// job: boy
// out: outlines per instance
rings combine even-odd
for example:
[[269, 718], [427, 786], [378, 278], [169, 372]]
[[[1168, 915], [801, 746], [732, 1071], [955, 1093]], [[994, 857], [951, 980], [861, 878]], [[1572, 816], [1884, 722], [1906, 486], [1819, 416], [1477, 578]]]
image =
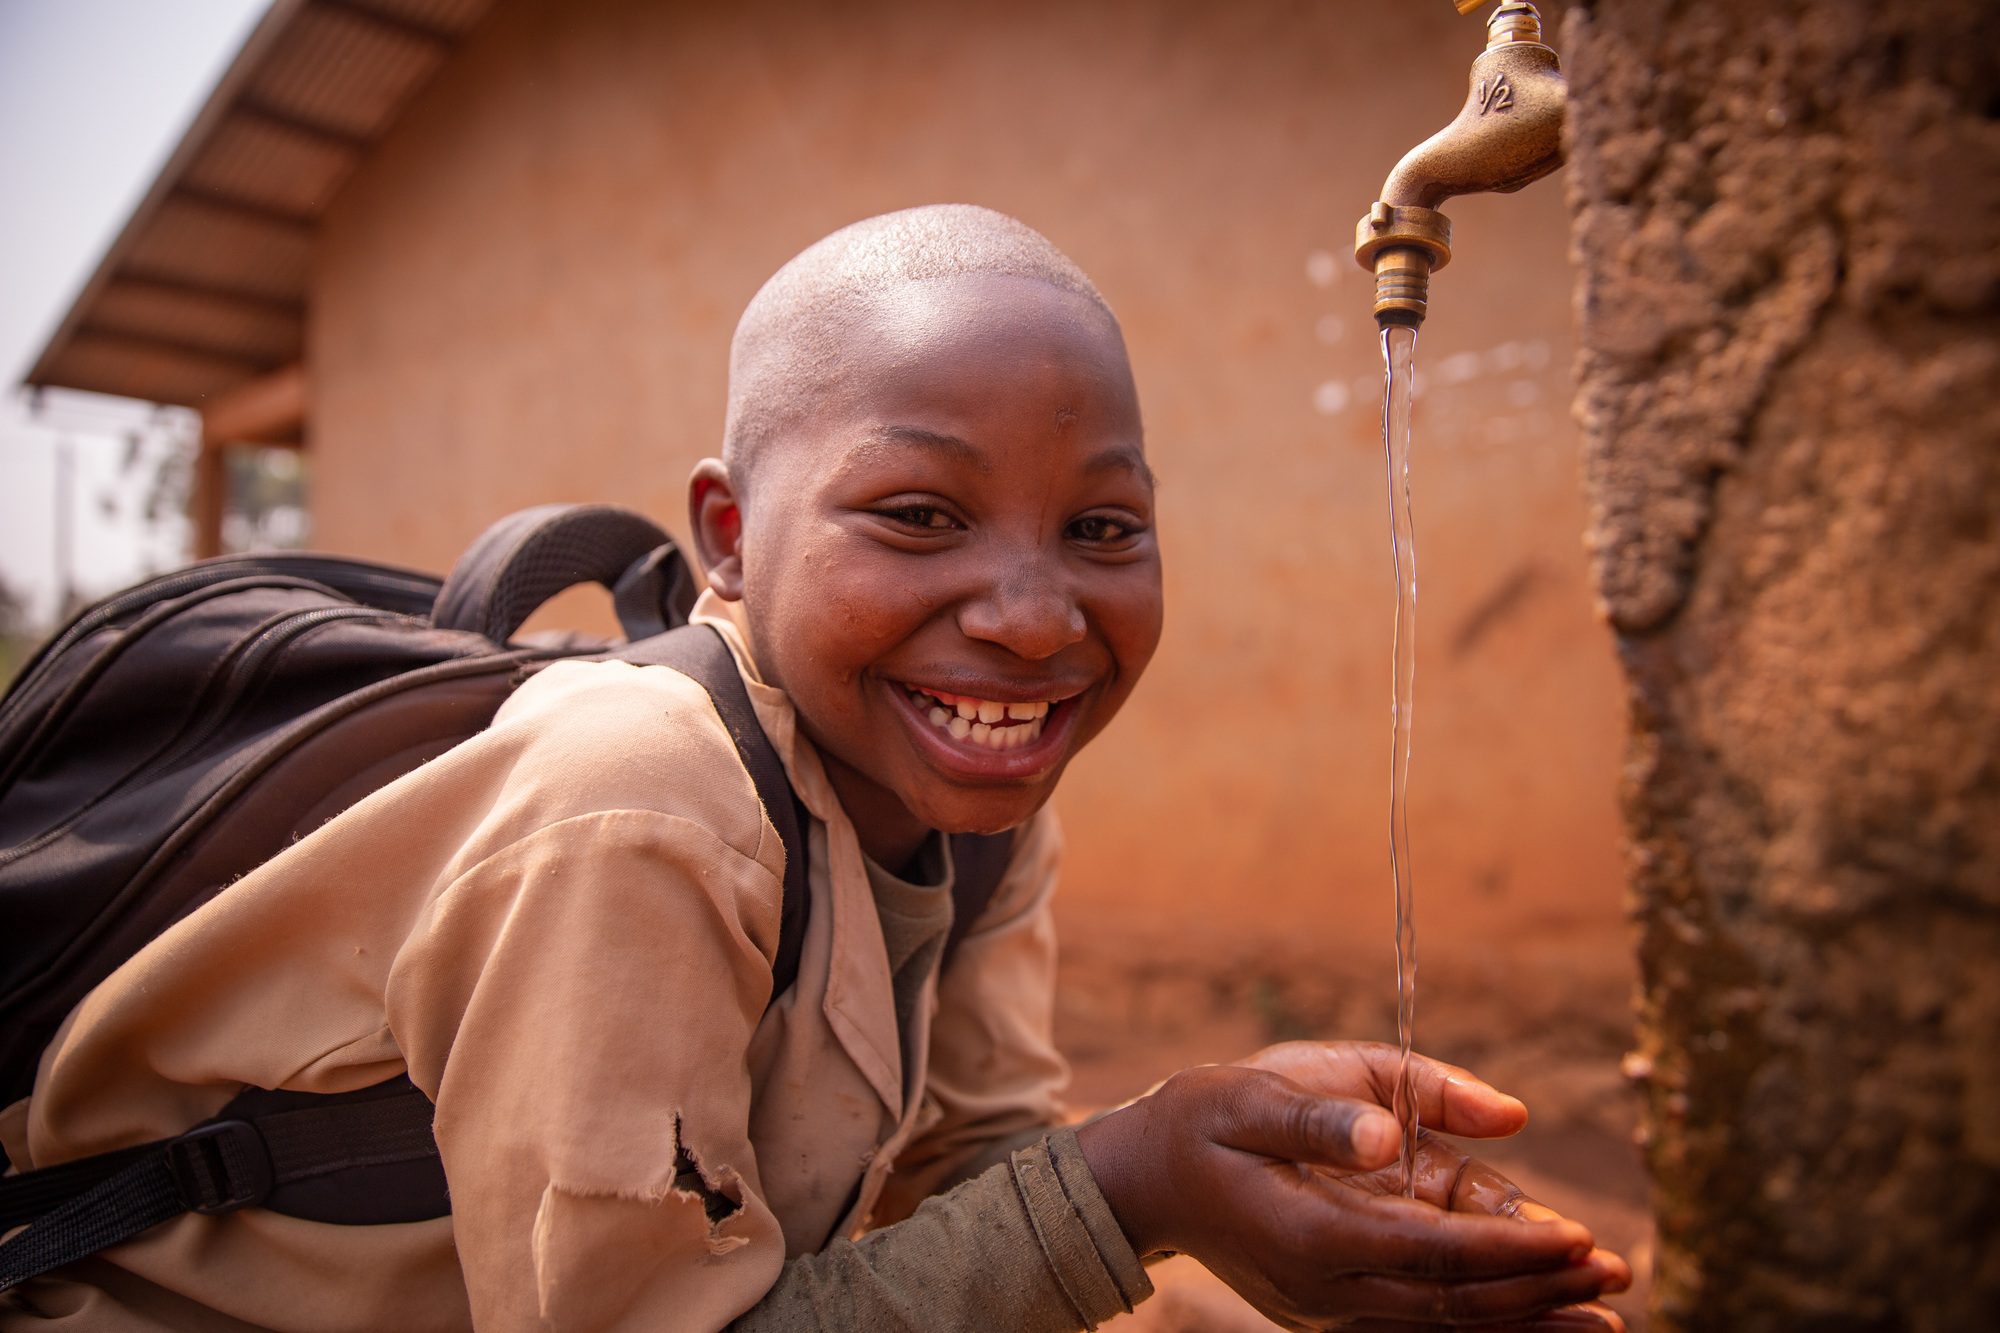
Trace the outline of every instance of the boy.
[[[1377, 1048], [1277, 1047], [1245, 1066], [1192, 1071], [1078, 1130], [1056, 1129], [1062, 1065], [1049, 1040], [1055, 826], [1042, 808], [1071, 756], [1113, 717], [1155, 648], [1161, 617], [1159, 561], [1136, 396], [1117, 324], [1087, 279], [1035, 232], [985, 209], [933, 208], [881, 217], [834, 234], [794, 259], [750, 303], [734, 341], [724, 456], [698, 466], [689, 492], [696, 547], [710, 583], [696, 614], [725, 637], [810, 822], [810, 921], [796, 983], [770, 996], [784, 853], [702, 689], [668, 668], [559, 663], [521, 688], [488, 731], [342, 815], [157, 939], [80, 1005], [45, 1058], [34, 1096], [0, 1127], [16, 1160], [43, 1165], [180, 1131], [248, 1085], [325, 1092], [371, 1085], [404, 1070], [433, 1099], [452, 1216], [390, 1226], [330, 1226], [259, 1210], [179, 1220], [18, 1293], [9, 1315], [98, 1327], [857, 1329], [1076, 1329], [1129, 1308], [1150, 1290], [1139, 1255], [1191, 1251], [1271, 1315], [1304, 1326], [1343, 1316], [1426, 1323], [1524, 1318], [1616, 1288], [1626, 1272], [1574, 1223], [1532, 1213], [1502, 1181], [1435, 1147], [1425, 1163], [1427, 1204], [1389, 1198], [1370, 1172], [1394, 1158], [1395, 1124], [1379, 1107], [1390, 1069]], [[953, 870], [943, 832], [1016, 830], [1009, 873], [941, 976]], [[1419, 1073], [1425, 1121], [1457, 1133], [1511, 1133], [1524, 1111], [1468, 1075], [1426, 1063]]]

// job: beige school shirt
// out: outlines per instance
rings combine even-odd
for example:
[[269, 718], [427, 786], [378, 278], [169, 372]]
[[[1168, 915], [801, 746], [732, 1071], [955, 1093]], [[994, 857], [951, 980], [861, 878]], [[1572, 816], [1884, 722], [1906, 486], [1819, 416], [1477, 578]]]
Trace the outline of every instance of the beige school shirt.
[[[396, 1225], [335, 1226], [252, 1208], [222, 1217], [186, 1216], [0, 1299], [5, 1328], [662, 1329], [912, 1327], [1077, 1328], [1125, 1310], [1151, 1290], [1066, 1131], [1046, 1137], [902, 1221], [849, 1241], [1058, 1122], [1065, 1069], [1050, 1040], [1054, 944], [1049, 906], [1059, 838], [1047, 813], [1024, 827], [1004, 881], [941, 982], [930, 974], [900, 1031], [883, 931], [860, 846], [784, 693], [761, 682], [731, 607], [705, 595], [695, 619], [719, 628], [737, 656], [755, 711], [810, 815], [810, 912], [797, 983], [768, 1007], [785, 854], [723, 725], [700, 685], [665, 667], [560, 662], [523, 685], [486, 731], [343, 813], [161, 935], [78, 1005], [45, 1056], [33, 1096], [0, 1118], [8, 1155], [35, 1168], [173, 1135], [214, 1114], [246, 1085], [317, 1093], [363, 1088], [405, 1072], [436, 1104], [435, 1132], [453, 1197], [450, 1217]], [[675, 1180], [682, 1150], [699, 1175]]]

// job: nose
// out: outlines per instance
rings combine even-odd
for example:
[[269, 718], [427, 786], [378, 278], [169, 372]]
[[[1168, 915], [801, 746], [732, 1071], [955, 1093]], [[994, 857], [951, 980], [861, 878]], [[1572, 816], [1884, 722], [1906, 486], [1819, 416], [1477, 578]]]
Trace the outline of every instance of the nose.
[[1085, 620], [1079, 604], [1058, 573], [1040, 565], [1008, 577], [995, 578], [986, 588], [962, 602], [958, 614], [959, 629], [970, 638], [993, 643], [1028, 661], [1045, 660], [1085, 637]]

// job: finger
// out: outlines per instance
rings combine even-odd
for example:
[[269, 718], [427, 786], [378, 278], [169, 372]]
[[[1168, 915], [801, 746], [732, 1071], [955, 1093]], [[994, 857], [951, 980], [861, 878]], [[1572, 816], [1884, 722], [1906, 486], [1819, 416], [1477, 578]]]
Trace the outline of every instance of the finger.
[[[1620, 1317], [1606, 1306], [1592, 1302], [1552, 1310], [1521, 1320], [1511, 1320], [1479, 1326], [1481, 1333], [1626, 1333], [1626, 1325]], [[1431, 1321], [1416, 1322], [1391, 1319], [1363, 1318], [1352, 1321], [1343, 1321], [1339, 1326], [1343, 1333], [1430, 1333], [1441, 1326]]]
[[[1524, 1102], [1499, 1090], [1463, 1068], [1413, 1053], [1410, 1064], [1412, 1090], [1420, 1123], [1445, 1133], [1471, 1138], [1500, 1138], [1517, 1133], [1528, 1121], [1528, 1110]], [[1371, 1060], [1371, 1070], [1377, 1074], [1391, 1106], [1401, 1052], [1385, 1045]]]
[[1565, 1315], [1576, 1321], [1566, 1327], [1581, 1329], [1588, 1328], [1595, 1329], [1599, 1324], [1615, 1333], [1626, 1333], [1626, 1325], [1621, 1316], [1607, 1305], [1597, 1302], [1587, 1303], [1551, 1313]]
[[1619, 1294], [1630, 1290], [1634, 1278], [1629, 1262], [1616, 1252], [1596, 1247], [1587, 1258], [1587, 1262], [1605, 1274], [1605, 1282], [1601, 1294]]
[[1323, 1195], [1343, 1216], [1329, 1222], [1330, 1235], [1338, 1235], [1347, 1247], [1342, 1263], [1356, 1271], [1440, 1281], [1459, 1281], [1516, 1276], [1582, 1265], [1596, 1247], [1588, 1229], [1571, 1219], [1535, 1223], [1475, 1213], [1446, 1212], [1428, 1204], [1396, 1197], [1370, 1196], [1329, 1183]]
[[[1518, 1185], [1499, 1171], [1425, 1131], [1420, 1135], [1413, 1177], [1416, 1198], [1442, 1209], [1504, 1217], [1522, 1217], [1528, 1220], [1560, 1220], [1560, 1215], [1533, 1202]], [[1386, 1195], [1400, 1194], [1403, 1186], [1402, 1174], [1395, 1163], [1383, 1170], [1349, 1180], [1358, 1188]], [[1539, 1210], [1539, 1215], [1530, 1215], [1521, 1210], [1532, 1207]]]
[[[1264, 1048], [1245, 1063], [1282, 1075], [1312, 1090], [1333, 1095], [1364, 1097], [1392, 1109], [1402, 1054], [1397, 1047], [1381, 1043], [1295, 1041]], [[1412, 1087], [1419, 1121], [1445, 1132], [1470, 1137], [1503, 1137], [1518, 1131], [1527, 1121], [1526, 1106], [1460, 1067], [1413, 1052], [1410, 1062]]]
[[1254, 1070], [1236, 1069], [1227, 1084], [1217, 1088], [1215, 1105], [1221, 1120], [1213, 1137], [1217, 1143], [1263, 1156], [1359, 1171], [1375, 1170], [1396, 1157], [1401, 1129], [1393, 1117], [1377, 1106], [1350, 1098], [1320, 1095], [1278, 1075]]
[[1348, 1308], [1367, 1316], [1449, 1326], [1494, 1324], [1532, 1319], [1557, 1308], [1574, 1306], [1602, 1295], [1604, 1274], [1587, 1263], [1548, 1273], [1452, 1283], [1421, 1282], [1374, 1275], [1359, 1275], [1342, 1282], [1342, 1303]]
[[[1481, 1211], [1497, 1216], [1512, 1216], [1528, 1222], [1564, 1221], [1563, 1215], [1525, 1194], [1503, 1176], [1475, 1161], [1471, 1165], [1482, 1168], [1491, 1180], [1475, 1182], [1475, 1193], [1461, 1205], [1455, 1198], [1452, 1206], [1463, 1211]], [[1606, 1275], [1605, 1293], [1614, 1294], [1629, 1290], [1634, 1278], [1629, 1264], [1622, 1256], [1611, 1250], [1595, 1247], [1585, 1261], [1603, 1270]], [[1493, 1207], [1494, 1181], [1503, 1183], [1513, 1196]]]

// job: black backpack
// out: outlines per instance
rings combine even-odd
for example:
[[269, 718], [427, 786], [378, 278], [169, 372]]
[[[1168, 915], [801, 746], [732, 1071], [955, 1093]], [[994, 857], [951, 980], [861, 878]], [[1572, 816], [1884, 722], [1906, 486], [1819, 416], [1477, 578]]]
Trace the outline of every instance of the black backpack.
[[[0, 1105], [30, 1094], [40, 1053], [75, 1004], [148, 941], [254, 867], [354, 803], [484, 728], [514, 688], [550, 661], [583, 658], [674, 666], [705, 687], [787, 853], [772, 999], [795, 982], [807, 916], [805, 816], [755, 715], [727, 645], [708, 627], [687, 625], [694, 581], [668, 536], [643, 516], [608, 505], [551, 505], [516, 513], [482, 534], [445, 579], [359, 560], [304, 554], [222, 557], [156, 578], [85, 609], [28, 663], [0, 704]], [[176, 1138], [0, 1179], [0, 1230], [31, 1224], [0, 1247], [0, 1290], [119, 1242], [188, 1210], [216, 1214], [254, 1205], [330, 1223], [410, 1222], [450, 1212], [427, 1099], [404, 1077], [351, 1093], [324, 1096], [248, 1088], [212, 1120]], [[610, 588], [626, 643], [567, 637], [539, 647], [510, 641], [527, 616], [556, 593], [588, 581]], [[991, 898], [1013, 849], [1005, 835], [954, 837], [954, 919], [941, 967]]]

